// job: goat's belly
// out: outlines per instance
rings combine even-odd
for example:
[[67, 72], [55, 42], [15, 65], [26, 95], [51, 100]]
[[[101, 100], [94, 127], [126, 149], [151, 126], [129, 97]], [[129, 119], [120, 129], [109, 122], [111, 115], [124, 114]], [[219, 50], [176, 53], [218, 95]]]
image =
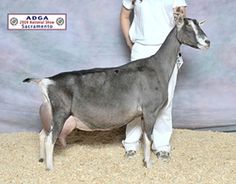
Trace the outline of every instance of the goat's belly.
[[75, 120], [77, 129], [88, 131], [95, 131], [97, 130], [102, 131], [111, 130], [123, 126], [142, 114], [141, 107], [140, 107], [136, 105], [131, 105], [130, 104], [121, 107], [103, 108], [94, 107], [90, 105], [89, 107], [83, 106], [83, 109], [76, 109], [72, 111], [74, 120]]
[[110, 130], [112, 129], [92, 129], [87, 126], [86, 123], [82, 122], [79, 118], [73, 116], [74, 120], [76, 124], [76, 128], [80, 130], [87, 131], [94, 131], [98, 130], [103, 131]]

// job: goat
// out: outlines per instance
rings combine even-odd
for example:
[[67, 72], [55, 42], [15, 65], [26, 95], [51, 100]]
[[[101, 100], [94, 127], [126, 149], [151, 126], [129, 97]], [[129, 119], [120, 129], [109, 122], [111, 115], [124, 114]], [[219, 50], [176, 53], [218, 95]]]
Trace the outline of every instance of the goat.
[[197, 20], [180, 16], [175, 19], [175, 26], [171, 31], [157, 53], [150, 57], [132, 62], [118, 67], [110, 68], [98, 68], [86, 70], [66, 72], [42, 79], [28, 78], [22, 82], [36, 82], [40, 87], [46, 101], [50, 104], [50, 108], [52, 115], [49, 131], [42, 130], [40, 137], [42, 141], [40, 145], [40, 158], [42, 162], [46, 157], [46, 166], [50, 171], [53, 167], [53, 153], [54, 145], [62, 130], [65, 122], [71, 115], [77, 119], [76, 127], [91, 131], [96, 130], [109, 130], [120, 127], [130, 122], [135, 118], [143, 118], [143, 125], [144, 131], [143, 135], [144, 143], [144, 162], [147, 168], [151, 166], [151, 135], [156, 118], [159, 112], [167, 101], [168, 95], [168, 83], [173, 70], [174, 69], [181, 44], [189, 45], [194, 48], [205, 49], [209, 48], [210, 42], [205, 34], [202, 30]]

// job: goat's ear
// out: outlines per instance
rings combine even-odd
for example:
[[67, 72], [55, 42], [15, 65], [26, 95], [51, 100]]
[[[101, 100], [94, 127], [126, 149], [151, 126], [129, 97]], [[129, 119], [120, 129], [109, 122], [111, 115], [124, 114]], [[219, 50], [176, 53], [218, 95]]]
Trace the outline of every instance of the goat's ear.
[[198, 22], [200, 26], [201, 25], [205, 25], [203, 24], [207, 21], [205, 20], [200, 21]]

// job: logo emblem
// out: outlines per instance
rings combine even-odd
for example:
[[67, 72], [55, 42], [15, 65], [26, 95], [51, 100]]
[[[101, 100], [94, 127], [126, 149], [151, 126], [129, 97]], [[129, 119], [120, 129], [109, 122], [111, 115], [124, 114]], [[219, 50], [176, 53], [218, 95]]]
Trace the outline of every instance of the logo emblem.
[[57, 25], [59, 25], [60, 26], [64, 24], [64, 19], [61, 17], [59, 17], [59, 19], [58, 17], [56, 21]]
[[18, 19], [14, 17], [10, 19], [10, 23], [13, 27], [14, 26], [18, 24]]

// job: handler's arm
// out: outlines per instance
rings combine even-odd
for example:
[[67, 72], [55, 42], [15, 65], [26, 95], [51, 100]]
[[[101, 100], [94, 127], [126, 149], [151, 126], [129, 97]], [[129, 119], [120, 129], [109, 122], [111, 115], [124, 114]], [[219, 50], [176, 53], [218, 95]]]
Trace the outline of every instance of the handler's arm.
[[130, 39], [129, 35], [130, 23], [131, 25], [130, 21], [130, 17], [132, 10], [127, 9], [123, 6], [122, 5], [120, 16], [120, 21], [122, 32], [125, 38], [127, 44], [130, 49], [132, 48], [133, 44], [131, 40]]

